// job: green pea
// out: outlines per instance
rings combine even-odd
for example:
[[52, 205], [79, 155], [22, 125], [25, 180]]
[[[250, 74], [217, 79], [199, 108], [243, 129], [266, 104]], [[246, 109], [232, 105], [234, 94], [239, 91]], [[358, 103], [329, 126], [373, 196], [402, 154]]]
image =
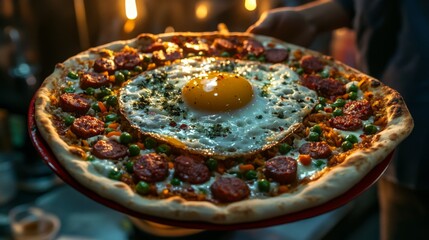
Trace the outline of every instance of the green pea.
[[316, 124], [317, 125], [312, 126], [310, 129], [311, 132], [315, 132], [319, 134], [323, 133], [322, 132], [322, 127], [321, 129], [320, 125]]
[[343, 115], [343, 113], [342, 109], [338, 108], [337, 108], [332, 112], [333, 116], [339, 116]]
[[352, 143], [348, 141], [344, 141], [341, 145], [342, 149], [345, 151], [349, 150], [353, 148], [353, 143]]
[[264, 55], [262, 55], [258, 57], [258, 61], [263, 62], [267, 61], [266, 60]]
[[330, 72], [328, 68], [327, 70], [326, 68], [321, 71], [323, 72], [320, 72], [320, 76], [323, 78], [328, 78], [330, 76]]
[[178, 186], [182, 184], [181, 183], [180, 179], [176, 178], [172, 178], [170, 182], [170, 184], [174, 186]]
[[269, 192], [270, 190], [270, 182], [268, 180], [264, 179], [260, 180], [259, 180], [257, 184], [259, 191], [264, 192]]
[[322, 160], [315, 160], [317, 161], [313, 161], [313, 165], [317, 168], [322, 168], [325, 164], [326, 163]]
[[352, 84], [348, 89], [347, 91], [350, 92], [357, 92], [359, 90], [358, 86], [357, 86], [354, 84]]
[[110, 96], [108, 96], [106, 100], [106, 102], [108, 106], [112, 106], [113, 107], [117, 105], [118, 100], [116, 96], [112, 95]]
[[247, 59], [253, 61], [257, 60], [257, 58], [253, 53], [252, 55], [251, 53], [247, 55]]
[[126, 81], [131, 75], [131, 72], [128, 70], [123, 70], [121, 71], [125, 78]]
[[75, 88], [71, 86], [70, 87], [64, 88], [64, 92], [67, 93], [74, 93], [75, 92]]
[[100, 108], [97, 102], [96, 102], [92, 104], [91, 107], [92, 109], [96, 111], [100, 111]]
[[118, 119], [118, 115], [115, 113], [111, 113], [105, 116], [105, 122], [113, 122], [117, 120]]
[[128, 162], [126, 162], [125, 165], [126, 170], [128, 173], [132, 173], [134, 172], [133, 165], [134, 167], [134, 162], [130, 161]]
[[125, 144], [127, 144], [131, 142], [132, 140], [132, 135], [127, 132], [122, 132], [120, 136], [120, 143]]
[[326, 98], [322, 97], [318, 97], [318, 99], [319, 103], [323, 105], [326, 104], [327, 101]]
[[76, 72], [72, 71], [69, 71], [67, 75], [67, 77], [71, 79], [76, 80], [80, 77], [79, 76]]
[[116, 71], [115, 74], [115, 82], [118, 83], [123, 83], [125, 81], [125, 77], [123, 73], [119, 71]]
[[140, 154], [140, 148], [139, 146], [135, 144], [130, 144], [132, 145], [129, 145], [128, 149], [130, 156], [136, 156]]
[[96, 158], [92, 155], [88, 155], [86, 158], [87, 161], [94, 161], [95, 159]]
[[355, 92], [349, 92], [348, 97], [350, 100], [356, 100], [358, 98], [358, 94]]
[[296, 71], [297, 74], [300, 75], [304, 73], [304, 69], [302, 68], [297, 68]]
[[151, 57], [145, 55], [143, 58], [143, 62], [149, 63], [150, 61], [151, 63]]
[[68, 126], [72, 125], [75, 119], [75, 117], [69, 115], [64, 118], [64, 123]]
[[136, 192], [142, 195], [146, 195], [148, 194], [150, 190], [150, 186], [149, 183], [148, 183], [144, 181], [139, 181], [136, 186]]
[[207, 195], [208, 193], [207, 189], [206, 189], [202, 187], [200, 187], [199, 189], [198, 187], [198, 191], [200, 194], [204, 194]]
[[110, 132], [114, 131], [114, 129], [106, 127], [105, 130], [105, 132], [106, 134]]
[[209, 158], [206, 162], [206, 164], [209, 169], [209, 170], [213, 171], [217, 169], [218, 165], [218, 164], [217, 160], [213, 158]]
[[257, 172], [254, 170], [250, 170], [245, 173], [245, 178], [248, 180], [252, 180], [257, 179]]
[[121, 171], [113, 170], [111, 170], [108, 175], [108, 178], [115, 180], [120, 180], [122, 176], [122, 175]]
[[374, 134], [378, 131], [377, 127], [371, 124], [367, 124], [363, 127], [365, 128], [363, 129], [365, 134], [370, 135]]
[[332, 104], [330, 105], [333, 107], [343, 107], [345, 104], [346, 102], [347, 101], [341, 98], [339, 98]]
[[221, 57], [230, 57], [230, 54], [227, 52], [225, 51], [221, 53]]
[[94, 95], [95, 93], [95, 89], [91, 87], [88, 87], [85, 91], [86, 94], [89, 95]]
[[152, 149], [156, 147], [157, 143], [157, 142], [154, 138], [150, 137], [147, 137], [144, 141], [145, 148]]
[[319, 141], [320, 137], [320, 134], [316, 132], [310, 132], [308, 137], [309, 141], [315, 142]]
[[103, 87], [99, 90], [101, 90], [100, 93], [100, 98], [103, 98], [104, 97], [112, 94], [112, 90], [109, 88]]
[[280, 154], [284, 154], [282, 155], [289, 153], [292, 148], [289, 144], [285, 143], [281, 143], [280, 145], [279, 143], [279, 150]]
[[358, 139], [355, 135], [351, 134], [349, 136], [348, 134], [345, 138], [345, 140], [350, 142], [353, 143], [358, 143]]
[[323, 111], [324, 109], [324, 105], [320, 104], [318, 104], [315, 106], [315, 110], [318, 111]]
[[139, 73], [143, 71], [143, 68], [140, 66], [135, 66], [134, 68], [134, 72], [135, 71]]
[[168, 145], [166, 144], [162, 144], [160, 145], [156, 148], [156, 152], [159, 153], [163, 153], [168, 155], [170, 153], [171, 149], [172, 148]]

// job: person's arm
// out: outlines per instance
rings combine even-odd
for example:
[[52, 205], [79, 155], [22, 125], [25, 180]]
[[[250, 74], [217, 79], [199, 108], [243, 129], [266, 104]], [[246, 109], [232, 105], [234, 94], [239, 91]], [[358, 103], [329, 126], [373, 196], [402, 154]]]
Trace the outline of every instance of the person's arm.
[[275, 37], [286, 41], [292, 43], [305, 46], [309, 45], [317, 34], [323, 32], [330, 31], [341, 27], [350, 26], [351, 18], [346, 10], [338, 3], [334, 1], [324, 0], [320, 0], [296, 7], [286, 7], [274, 9], [263, 14], [259, 20], [253, 25], [249, 27], [248, 32]]

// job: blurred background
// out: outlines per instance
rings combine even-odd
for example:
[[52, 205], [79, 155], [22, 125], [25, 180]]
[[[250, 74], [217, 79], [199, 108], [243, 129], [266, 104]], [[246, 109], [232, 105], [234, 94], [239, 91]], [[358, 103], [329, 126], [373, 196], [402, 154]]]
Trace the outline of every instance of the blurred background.
[[[9, 223], [6, 215], [12, 207], [25, 203], [36, 204], [42, 202], [58, 215], [68, 218], [72, 215], [68, 211], [80, 211], [73, 206], [73, 197], [97, 210], [93, 217], [97, 219], [105, 213], [120, 219], [119, 231], [124, 231], [125, 239], [137, 234], [130, 234], [131, 225], [124, 224], [123, 216], [86, 199], [62, 183], [40, 158], [29, 139], [26, 126], [29, 103], [34, 93], [42, 82], [54, 69], [54, 65], [90, 47], [117, 40], [133, 38], [140, 33], [155, 33], [189, 31], [216, 31], [221, 23], [231, 31], [243, 32], [258, 19], [263, 12], [276, 7], [293, 6], [309, 2], [302, 0], [72, 0], [0, 0], [0, 239], [10, 237]], [[371, 189], [352, 203], [325, 217], [329, 219], [329, 224], [322, 219], [310, 221], [314, 229], [301, 238], [318, 239], [336, 237], [358, 239], [362, 234], [370, 239], [378, 239], [378, 223], [375, 191]], [[347, 29], [341, 29], [334, 32], [320, 35], [309, 48], [322, 52], [354, 67], [354, 33]], [[273, 238], [264, 239], [283, 239], [287, 231], [292, 237], [297, 230], [295, 225], [273, 229], [269, 228], [261, 230], [272, 233]], [[63, 200], [68, 203], [69, 207], [58, 208], [45, 198]], [[80, 234], [83, 239], [99, 239], [96, 231], [92, 230], [90, 235]], [[236, 235], [228, 233], [224, 239], [238, 239]], [[70, 224], [69, 229], [75, 229], [76, 225]], [[69, 231], [63, 226], [62, 233]], [[249, 232], [242, 232], [250, 238]], [[118, 239], [105, 237], [101, 239]]]

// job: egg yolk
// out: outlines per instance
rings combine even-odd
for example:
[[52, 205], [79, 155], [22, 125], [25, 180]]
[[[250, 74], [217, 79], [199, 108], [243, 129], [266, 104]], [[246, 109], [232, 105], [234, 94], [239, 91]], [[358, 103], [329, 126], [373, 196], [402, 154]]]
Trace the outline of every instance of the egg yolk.
[[182, 96], [185, 103], [192, 108], [202, 111], [211, 113], [226, 112], [239, 109], [247, 105], [252, 99], [254, 94], [253, 89], [248, 80], [236, 74], [223, 72], [210, 72], [206, 76], [192, 79], [182, 88]]

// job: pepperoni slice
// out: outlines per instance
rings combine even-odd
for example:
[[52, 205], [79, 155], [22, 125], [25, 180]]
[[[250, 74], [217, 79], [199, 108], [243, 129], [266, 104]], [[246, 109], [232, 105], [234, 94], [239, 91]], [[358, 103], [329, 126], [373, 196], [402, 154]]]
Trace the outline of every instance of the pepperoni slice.
[[238, 178], [232, 177], [221, 177], [216, 180], [210, 187], [212, 193], [214, 198], [215, 199], [221, 202], [233, 202], [241, 200], [247, 198], [250, 194], [250, 190], [246, 183], [242, 180]]
[[168, 164], [166, 156], [155, 153], [148, 154], [142, 155], [138, 158], [137, 158], [133, 166], [134, 174], [139, 180], [141, 180], [152, 183], [152, 182], [156, 182], [164, 180], [168, 175], [169, 171], [168, 170]]
[[332, 78], [327, 78], [325, 79], [321, 79], [320, 81], [316, 82], [316, 89], [318, 93], [325, 97], [337, 96], [342, 95], [346, 93], [346, 89], [344, 84]]
[[308, 88], [313, 90], [317, 90], [317, 84], [323, 79], [319, 76], [315, 75], [306, 75], [308, 74], [301, 76], [300, 82], [302, 85]]
[[80, 79], [80, 86], [82, 89], [86, 89], [90, 87], [95, 88], [97, 88], [108, 85], [109, 83], [108, 76], [104, 74], [95, 72], [87, 72], [89, 73], [84, 73]]
[[352, 131], [360, 129], [362, 126], [362, 120], [357, 117], [350, 115], [344, 115], [342, 116], [338, 116], [331, 119], [328, 122], [330, 126], [338, 129], [348, 131]]
[[217, 38], [213, 41], [212, 46], [215, 48], [221, 50], [230, 51], [235, 50], [235, 45], [230, 41], [226, 39], [221, 38]]
[[111, 75], [114, 71], [115, 73], [116, 67], [115, 63], [112, 59], [104, 58], [98, 58], [100, 59], [96, 59], [93, 66], [94, 71], [99, 72], [104, 72], [106, 71], [110, 73]]
[[265, 50], [263, 46], [260, 42], [253, 39], [248, 39], [243, 41], [243, 47], [244, 51], [250, 54], [255, 54], [253, 55], [258, 56], [265, 52], [263, 51]]
[[299, 149], [299, 153], [301, 154], [305, 154], [309, 155], [313, 158], [315, 159], [326, 158], [330, 157], [332, 153], [332, 151], [327, 143], [321, 142], [310, 142], [302, 145]]
[[82, 138], [87, 138], [102, 134], [104, 131], [104, 122], [96, 118], [91, 116], [86, 115], [75, 119], [75, 120], [71, 126], [71, 131], [79, 137]]
[[194, 184], [200, 184], [206, 182], [210, 179], [210, 172], [208, 168], [204, 163], [193, 158], [188, 156], [180, 156], [175, 159], [174, 164], [175, 176], [182, 180], [182, 181], [187, 182]]
[[139, 53], [130, 51], [127, 51], [123, 52], [119, 52], [115, 54], [114, 61], [118, 69], [121, 69], [132, 70], [141, 63], [142, 59], [140, 57]]
[[323, 62], [318, 58], [314, 56], [308, 55], [304, 56], [303, 56], [300, 61], [301, 66], [304, 70], [305, 73], [309, 73], [318, 72], [322, 70], [323, 70], [324, 66]]
[[77, 113], [78, 115], [82, 115], [86, 113], [89, 110], [90, 106], [90, 101], [83, 96], [79, 94], [71, 93], [65, 93], [60, 96], [60, 100], [59, 103], [62, 110], [68, 112]]
[[91, 150], [91, 153], [95, 156], [102, 159], [112, 159], [114, 160], [122, 158], [127, 156], [128, 154], [128, 148], [125, 146], [115, 141], [111, 140], [106, 141], [104, 140], [98, 140], [93, 146]]
[[270, 178], [277, 182], [281, 184], [289, 184], [295, 182], [297, 178], [297, 161], [294, 159], [290, 157], [281, 156], [277, 156], [272, 158], [267, 161], [265, 166], [264, 173], [267, 178]]
[[289, 52], [285, 49], [268, 49], [266, 50], [265, 51], [265, 57], [267, 62], [274, 63], [279, 63], [284, 61], [288, 59], [289, 55]]
[[370, 103], [366, 100], [362, 100], [358, 101], [351, 101], [346, 103], [343, 109], [343, 113], [346, 115], [350, 115], [354, 116], [363, 120], [367, 120], [372, 114], [373, 112]]

